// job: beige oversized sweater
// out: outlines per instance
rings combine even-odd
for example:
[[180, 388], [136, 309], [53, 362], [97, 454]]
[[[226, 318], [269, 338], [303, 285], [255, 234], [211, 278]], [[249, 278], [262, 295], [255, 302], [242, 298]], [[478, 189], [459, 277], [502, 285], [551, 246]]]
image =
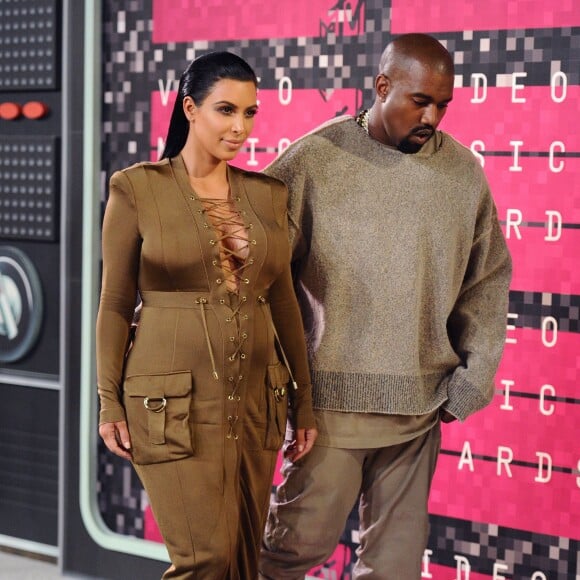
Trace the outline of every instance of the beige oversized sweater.
[[461, 420], [489, 403], [494, 393], [494, 377], [504, 346], [511, 262], [485, 176], [473, 153], [442, 131], [417, 154], [404, 154], [373, 139], [350, 117], [340, 117], [327, 123], [292, 144], [264, 172], [285, 182], [290, 191], [291, 234], [294, 238], [296, 283], [306, 328], [313, 379], [314, 406], [318, 409], [364, 413], [423, 415], [441, 406]]

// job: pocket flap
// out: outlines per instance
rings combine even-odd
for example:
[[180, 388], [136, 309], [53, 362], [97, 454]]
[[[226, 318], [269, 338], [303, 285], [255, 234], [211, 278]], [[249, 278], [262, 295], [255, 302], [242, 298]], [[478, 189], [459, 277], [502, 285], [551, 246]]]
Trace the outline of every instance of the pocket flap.
[[270, 386], [277, 388], [278, 387], [286, 386], [290, 380], [290, 376], [288, 371], [284, 364], [280, 362], [274, 365], [269, 365], [267, 370], [268, 374], [268, 379]]
[[166, 398], [187, 396], [192, 391], [192, 377], [190, 371], [180, 371], [168, 373], [158, 374], [138, 375], [127, 377], [124, 383], [124, 388], [125, 394], [131, 397], [153, 397], [157, 398], [166, 397]]

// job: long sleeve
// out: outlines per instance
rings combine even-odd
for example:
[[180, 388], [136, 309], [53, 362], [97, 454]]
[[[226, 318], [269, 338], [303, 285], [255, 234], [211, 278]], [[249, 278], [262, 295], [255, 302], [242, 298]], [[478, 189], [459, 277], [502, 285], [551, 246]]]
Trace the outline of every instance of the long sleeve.
[[[287, 205], [288, 211], [289, 237], [292, 250], [292, 262], [297, 261], [307, 253], [308, 249], [306, 240], [301, 226], [304, 209], [304, 198], [306, 181], [311, 179], [303, 164], [308, 162], [308, 155], [303, 155], [302, 150], [308, 144], [301, 142], [302, 148], [292, 145], [262, 171], [264, 173], [281, 181], [287, 186], [288, 196], [288, 201]], [[302, 171], [296, 171], [296, 166], [301, 167]]]
[[96, 328], [98, 391], [101, 405], [100, 416], [100, 423], [125, 420], [125, 413], [120, 401], [120, 392], [126, 347], [137, 295], [137, 281], [141, 241], [139, 233], [136, 203], [130, 182], [123, 172], [117, 172], [111, 177], [109, 198], [105, 211], [102, 234], [103, 274], [99, 309]]
[[448, 320], [448, 329], [451, 343], [462, 361], [448, 378], [448, 400], [443, 407], [462, 421], [469, 415], [485, 406], [491, 401], [494, 391], [494, 377], [504, 348], [510, 282], [512, 269], [512, 261], [498, 221], [496, 209], [486, 184], [484, 199], [479, 212], [476, 234], [471, 251], [468, 266], [459, 296]]
[[[312, 409], [312, 388], [303, 326], [300, 310], [294, 290], [291, 273], [290, 262], [290, 251], [288, 248], [288, 263], [270, 288], [270, 305], [273, 321], [298, 386], [297, 390], [291, 389], [289, 393], [295, 427], [299, 428], [312, 427], [316, 425]], [[287, 189], [280, 186], [280, 191], [276, 191], [274, 195], [274, 201], [279, 219], [286, 231], [288, 230], [288, 218], [286, 209], [287, 201]]]

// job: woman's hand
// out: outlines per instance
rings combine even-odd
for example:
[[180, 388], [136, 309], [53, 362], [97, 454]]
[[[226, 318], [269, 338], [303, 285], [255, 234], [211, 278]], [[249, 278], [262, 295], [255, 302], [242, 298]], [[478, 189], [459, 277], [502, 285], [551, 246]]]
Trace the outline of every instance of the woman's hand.
[[130, 451], [131, 447], [131, 442], [126, 421], [120, 421], [118, 422], [114, 422], [104, 423], [99, 426], [99, 434], [105, 443], [108, 449], [115, 454], [125, 459], [131, 460], [131, 455]]
[[318, 435], [318, 432], [316, 428], [307, 428], [305, 429], [297, 429], [295, 432], [295, 439], [287, 443], [284, 448], [284, 457], [294, 462], [302, 458], [311, 450]]

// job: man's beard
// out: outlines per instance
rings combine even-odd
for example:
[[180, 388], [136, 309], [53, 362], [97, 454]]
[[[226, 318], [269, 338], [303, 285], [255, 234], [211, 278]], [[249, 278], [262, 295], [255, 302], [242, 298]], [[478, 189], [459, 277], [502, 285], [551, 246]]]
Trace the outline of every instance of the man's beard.
[[418, 152], [422, 148], [424, 144], [417, 143], [410, 140], [412, 136], [420, 135], [421, 136], [425, 136], [426, 133], [429, 133], [428, 138], [429, 139], [433, 136], [434, 132], [433, 128], [429, 126], [423, 126], [425, 127], [420, 127], [413, 130], [408, 137], [402, 139], [397, 148], [400, 151], [407, 154], [413, 154]]
[[418, 143], [412, 142], [407, 138], [404, 138], [399, 144], [397, 148], [400, 151], [406, 154], [413, 154], [418, 152], [422, 147], [422, 145]]

